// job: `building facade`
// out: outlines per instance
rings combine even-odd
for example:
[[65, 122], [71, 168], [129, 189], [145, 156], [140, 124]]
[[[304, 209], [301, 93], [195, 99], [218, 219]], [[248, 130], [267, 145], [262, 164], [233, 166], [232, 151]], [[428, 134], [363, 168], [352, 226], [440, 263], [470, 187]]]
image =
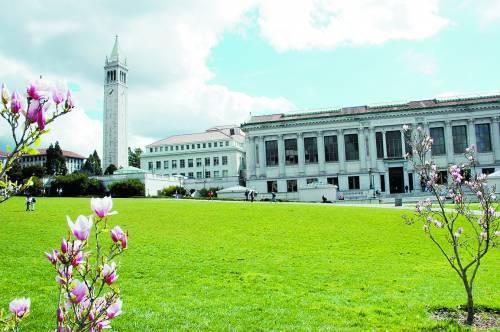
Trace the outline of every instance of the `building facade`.
[[169, 137], [146, 146], [145, 152], [141, 156], [141, 169], [157, 174], [168, 176], [176, 176], [185, 178], [184, 185], [187, 189], [197, 189], [213, 187], [231, 187], [239, 184], [244, 175], [242, 171], [245, 165], [244, 135], [238, 126], [221, 126], [208, 129], [204, 132]]
[[5, 165], [5, 164], [7, 161], [7, 153], [0, 151], [0, 163], [1, 165]]
[[500, 96], [486, 96], [473, 98], [424, 100], [392, 105], [349, 107], [335, 110], [290, 114], [277, 114], [251, 117], [249, 121], [240, 126], [246, 134], [247, 186], [263, 193], [274, 191], [291, 195], [301, 189], [316, 183], [328, 183], [336, 185], [340, 193], [348, 198], [364, 198], [377, 190], [383, 195], [422, 191], [421, 184], [410, 163], [403, 157], [409, 150], [402, 129], [402, 125], [421, 126], [434, 140], [432, 152], [440, 171], [441, 181], [447, 181], [447, 165], [464, 162], [464, 149], [471, 144], [476, 144], [478, 152], [478, 171], [488, 174], [500, 169], [500, 138], [499, 134]]
[[[72, 173], [81, 169], [83, 165], [86, 158], [78, 154], [71, 151], [62, 150], [63, 155], [65, 159], [66, 169], [67, 167], [68, 174]], [[23, 155], [20, 159], [21, 167], [25, 167], [38, 165], [45, 167], [47, 160], [47, 154], [46, 149], [37, 149], [40, 154], [32, 155]]]
[[127, 124], [128, 92], [128, 87], [127, 83], [128, 77], [128, 69], [126, 59], [121, 56], [119, 50], [118, 36], [116, 36], [115, 42], [110, 57], [106, 57], [104, 69], [104, 95], [103, 128], [103, 158], [102, 167], [104, 171], [111, 163], [118, 168], [128, 166]]

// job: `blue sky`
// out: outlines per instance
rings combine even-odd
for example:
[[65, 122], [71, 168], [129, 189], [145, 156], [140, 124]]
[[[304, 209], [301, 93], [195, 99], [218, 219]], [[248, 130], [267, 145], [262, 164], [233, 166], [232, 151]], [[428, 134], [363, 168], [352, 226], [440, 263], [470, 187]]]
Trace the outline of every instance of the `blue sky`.
[[[249, 114], [279, 113], [330, 107], [337, 107], [494, 92], [500, 91], [500, 42], [500, 0], [349, 0], [210, 0], [163, 1], [147, 0], [137, 2], [114, 0], [67, 1], [63, 0], [41, 1], [20, 0], [9, 4], [9, 11], [0, 12], [0, 78], [12, 89], [23, 90], [26, 83], [42, 74], [47, 80], [66, 81], [77, 99], [78, 110], [62, 119], [44, 140], [44, 145], [59, 139], [64, 148], [88, 155], [95, 147], [100, 153], [102, 142], [103, 68], [105, 56], [111, 52], [115, 33], [120, 36], [121, 56], [127, 57], [129, 66], [129, 146], [139, 147], [174, 134], [202, 131], [212, 126], [245, 122]], [[0, 151], [8, 141], [8, 131], [0, 122]]]

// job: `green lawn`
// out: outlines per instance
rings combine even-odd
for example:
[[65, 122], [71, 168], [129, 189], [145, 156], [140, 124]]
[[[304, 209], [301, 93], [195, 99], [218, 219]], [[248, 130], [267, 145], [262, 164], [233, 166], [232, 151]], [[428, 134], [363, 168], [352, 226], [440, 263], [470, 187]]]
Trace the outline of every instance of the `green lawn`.
[[[130, 231], [130, 248], [121, 259], [118, 282], [124, 303], [123, 314], [113, 322], [114, 329], [121, 331], [203, 330], [402, 330], [457, 329], [457, 323], [432, 321], [429, 317], [428, 308], [458, 305], [465, 301], [462, 285], [424, 234], [420, 225], [406, 226], [400, 216], [411, 211], [297, 204], [262, 204], [140, 199], [115, 199], [115, 209], [120, 212], [111, 221]], [[61, 237], [67, 232], [65, 215], [90, 214], [89, 199], [38, 199], [36, 212], [25, 213], [23, 199], [15, 198], [0, 205], [0, 306], [6, 308], [13, 297], [27, 296], [32, 299], [32, 313], [23, 326], [25, 331], [47, 331], [53, 328], [57, 289], [53, 271], [43, 252], [59, 245]], [[491, 253], [482, 265], [476, 285], [476, 303], [500, 308], [499, 250]]]

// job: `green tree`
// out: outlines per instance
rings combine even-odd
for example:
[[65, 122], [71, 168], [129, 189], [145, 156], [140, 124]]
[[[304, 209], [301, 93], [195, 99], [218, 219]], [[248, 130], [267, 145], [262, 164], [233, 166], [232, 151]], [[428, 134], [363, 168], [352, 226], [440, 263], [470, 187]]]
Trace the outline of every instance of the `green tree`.
[[41, 178], [45, 176], [46, 174], [46, 169], [44, 166], [40, 165], [33, 165], [31, 166], [27, 166], [23, 168], [22, 169], [22, 179], [26, 179], [32, 176], [37, 176], [35, 177]]
[[52, 175], [67, 175], [67, 170], [65, 158], [62, 150], [57, 140], [55, 145], [50, 145], [46, 151], [47, 157], [46, 164], [47, 174]]
[[114, 164], [110, 164], [106, 169], [104, 173], [106, 175], [110, 175], [114, 174], [114, 173], [117, 169], [117, 168]]
[[129, 165], [135, 167], [140, 168], [140, 158], [143, 151], [139, 148], [135, 148], [133, 151], [129, 146], [128, 149], [128, 159]]
[[86, 160], [82, 168], [82, 172], [84, 172], [88, 174], [89, 175], [102, 175], [101, 161], [96, 151], [94, 150], [95, 151], [91, 154], [89, 156]]

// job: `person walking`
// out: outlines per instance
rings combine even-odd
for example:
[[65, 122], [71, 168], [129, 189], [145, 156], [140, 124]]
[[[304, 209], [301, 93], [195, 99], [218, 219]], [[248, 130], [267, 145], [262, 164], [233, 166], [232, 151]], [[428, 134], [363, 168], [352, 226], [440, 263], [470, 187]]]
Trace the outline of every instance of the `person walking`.
[[274, 202], [275, 204], [276, 200], [276, 192], [273, 191], [271, 192], [272, 196], [272, 202]]
[[250, 198], [252, 203], [253, 203], [255, 195], [255, 193], [256, 192], [252, 191], [250, 193]]
[[31, 200], [31, 211], [35, 211], [36, 198], [34, 197], [32, 197]]
[[245, 200], [248, 201], [249, 192], [247, 189], [244, 194], [245, 196]]
[[26, 196], [26, 211], [30, 211], [31, 201], [31, 197], [28, 193]]

